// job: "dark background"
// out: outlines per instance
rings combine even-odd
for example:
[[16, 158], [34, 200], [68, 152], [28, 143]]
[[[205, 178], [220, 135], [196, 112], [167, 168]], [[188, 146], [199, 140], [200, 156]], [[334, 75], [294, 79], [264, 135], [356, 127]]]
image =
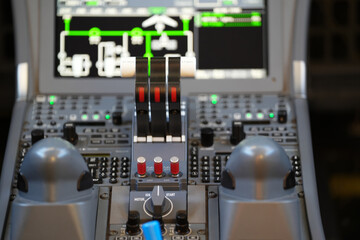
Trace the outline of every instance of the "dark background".
[[[309, 41], [309, 73], [308, 92], [316, 170], [323, 223], [327, 239], [354, 239], [360, 235], [360, 162], [359, 152], [360, 146], [360, 0], [313, 0], [311, 14]], [[0, 1], [0, 156], [0, 163], [3, 157], [15, 93], [14, 37], [10, 0]]]

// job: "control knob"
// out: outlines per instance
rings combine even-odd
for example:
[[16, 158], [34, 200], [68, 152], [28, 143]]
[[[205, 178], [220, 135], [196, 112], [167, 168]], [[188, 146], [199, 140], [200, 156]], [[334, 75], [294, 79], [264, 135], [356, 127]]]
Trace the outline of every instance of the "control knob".
[[171, 203], [169, 199], [165, 197], [165, 193], [163, 187], [159, 185], [155, 185], [151, 193], [150, 199], [148, 199], [145, 203], [145, 207], [146, 209], [154, 218], [158, 218], [163, 216], [171, 211]]
[[201, 128], [201, 142], [202, 146], [207, 147], [211, 147], [213, 145], [214, 137], [214, 132], [212, 128]]
[[126, 232], [130, 235], [137, 235], [141, 232], [140, 227], [140, 216], [139, 212], [135, 211], [130, 211], [128, 216], [128, 220], [126, 223]]
[[189, 233], [190, 229], [189, 230], [189, 225], [186, 212], [184, 211], [178, 211], [176, 215], [176, 219], [175, 232], [179, 234], [185, 235], [185, 234]]

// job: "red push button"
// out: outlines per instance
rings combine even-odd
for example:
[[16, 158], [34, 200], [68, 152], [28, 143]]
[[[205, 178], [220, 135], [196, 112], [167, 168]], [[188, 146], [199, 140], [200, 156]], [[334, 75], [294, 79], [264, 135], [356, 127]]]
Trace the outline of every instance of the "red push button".
[[146, 159], [143, 157], [138, 157], [137, 160], [137, 173], [142, 176], [146, 175]]
[[170, 166], [172, 175], [178, 175], [179, 173], [179, 158], [175, 156], [174, 156], [170, 158]]
[[163, 171], [163, 162], [162, 158], [158, 156], [159, 157], [155, 157], [154, 160], [154, 173], [157, 175], [162, 175]]

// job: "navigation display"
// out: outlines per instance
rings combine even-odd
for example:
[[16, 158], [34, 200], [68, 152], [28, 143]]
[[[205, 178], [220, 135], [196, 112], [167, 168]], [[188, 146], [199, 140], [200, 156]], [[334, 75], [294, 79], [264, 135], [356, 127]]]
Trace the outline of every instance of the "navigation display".
[[264, 0], [227, 0], [221, 1], [213, 0], [203, 1], [199, 0], [185, 1], [166, 1], [166, 6], [156, 6], [165, 1], [125, 1], [121, 0], [113, 1], [106, 0], [90, 1], [58, 0], [56, 9], [55, 48], [56, 54], [54, 74], [60, 78], [106, 78], [121, 77], [121, 58], [133, 56], [151, 57], [158, 56], [189, 56], [196, 57], [198, 70], [196, 76], [199, 79], [265, 78], [267, 74], [266, 6]]

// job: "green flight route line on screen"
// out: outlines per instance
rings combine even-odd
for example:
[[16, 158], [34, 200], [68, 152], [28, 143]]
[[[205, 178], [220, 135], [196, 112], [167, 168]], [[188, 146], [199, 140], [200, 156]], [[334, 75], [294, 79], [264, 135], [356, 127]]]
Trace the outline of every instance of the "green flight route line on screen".
[[189, 31], [190, 19], [182, 19], [183, 26], [183, 30], [170, 30], [164, 31], [161, 33], [156, 32], [158, 31], [152, 31], [144, 30], [139, 27], [136, 27], [131, 30], [126, 31], [122, 30], [102, 30], [98, 27], [94, 27], [89, 30], [70, 30], [70, 26], [71, 18], [66, 18], [62, 21], [64, 21], [64, 30], [68, 33], [67, 36], [86, 36], [91, 37], [112, 36], [110, 37], [122, 36], [126, 33], [131, 37], [145, 37], [145, 52], [144, 56], [149, 58], [153, 57], [151, 50], [151, 38], [154, 36], [159, 36], [163, 33], [167, 34], [169, 36], [186, 36], [185, 32]]
[[160, 36], [163, 32], [169, 36], [186, 36], [185, 32], [189, 31], [190, 19], [182, 19], [183, 26], [183, 30], [173, 30], [163, 31], [161, 34], [156, 31], [152, 31], [144, 30], [139, 27], [136, 27], [129, 31], [115, 30], [108, 30], [102, 31], [99, 27], [94, 27], [89, 30], [70, 30], [70, 26], [71, 18], [66, 18], [62, 21], [64, 21], [64, 30], [68, 33], [67, 36], [86, 36], [91, 37], [112, 36], [110, 37], [122, 36], [126, 33], [132, 37], [141, 37], [145, 36], [145, 52], [144, 57], [148, 57], [149, 61], [148, 71], [150, 76], [150, 60], [153, 56], [151, 49], [151, 38], [154, 36]]

